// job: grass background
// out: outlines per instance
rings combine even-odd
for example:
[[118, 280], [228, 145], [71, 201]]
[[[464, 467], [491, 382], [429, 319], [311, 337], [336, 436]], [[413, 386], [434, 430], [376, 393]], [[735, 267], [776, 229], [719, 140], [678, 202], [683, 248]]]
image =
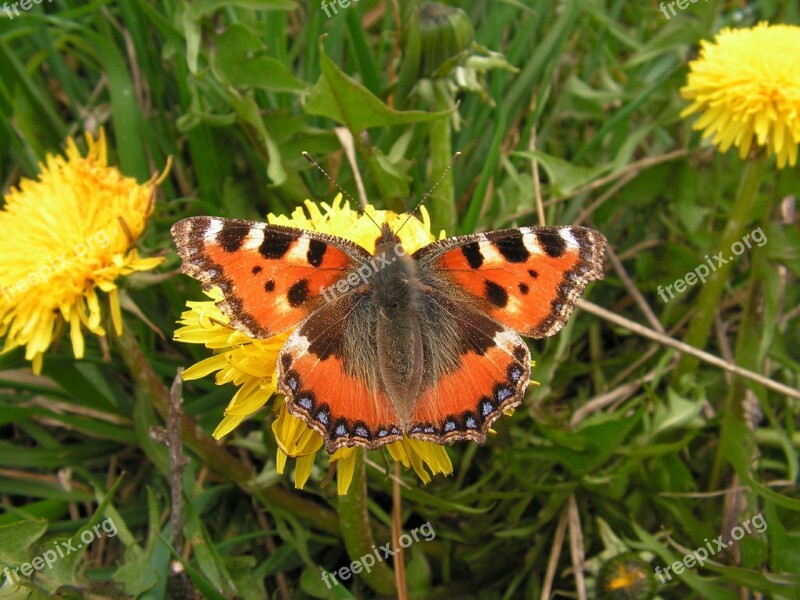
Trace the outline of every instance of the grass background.
[[[797, 389], [800, 360], [797, 277], [800, 272], [800, 245], [793, 196], [800, 188], [797, 170], [768, 166], [745, 231], [761, 226], [769, 241], [734, 261], [718, 306], [702, 306], [699, 285], [665, 304], [655, 288], [672, 283], [717, 251], [746, 162], [706, 146], [679, 113], [687, 103], [678, 95], [699, 42], [724, 26], [748, 26], [760, 20], [800, 24], [796, 1], [698, 2], [668, 21], [654, 2], [471, 0], [460, 4], [474, 24], [476, 43], [503, 54], [516, 71], [494, 69], [485, 74], [485, 94], [457, 93], [459, 125], [405, 119], [381, 106], [431, 111], [444, 105], [411, 90], [419, 76], [404, 71], [396, 17], [391, 2], [364, 0], [328, 19], [315, 2], [225, 0], [53, 1], [11, 19], [0, 12], [0, 175], [2, 190], [37, 173], [37, 163], [71, 136], [107, 128], [113, 163], [142, 182], [174, 157], [141, 248], [167, 257], [163, 273], [174, 273], [180, 264], [169, 239], [169, 226], [184, 216], [208, 214], [257, 219], [288, 211], [306, 198], [330, 201], [335, 191], [299, 154], [308, 150], [353, 194], [355, 178], [332, 128], [350, 127], [370, 202], [399, 211], [414, 205], [457, 149], [465, 155], [428, 206], [449, 234], [538, 223], [531, 149], [536, 148], [547, 224], [584, 223], [604, 232], [624, 271], [607, 262], [607, 276], [585, 294], [592, 303], [681, 341], [694, 314], [715, 309], [714, 328], [704, 349]], [[437, 539], [413, 545], [405, 554], [408, 593], [419, 598], [537, 598], [550, 592], [557, 597], [800, 598], [800, 500], [798, 496], [798, 400], [701, 362], [675, 375], [676, 351], [580, 309], [557, 337], [530, 343], [539, 387], [529, 389], [524, 406], [496, 424], [497, 434], [486, 447], [459, 443], [448, 448], [456, 472], [424, 487], [412, 473], [402, 473], [403, 530], [431, 522]], [[127, 337], [105, 349], [93, 338], [79, 363], [63, 342], [47, 356], [42, 377], [33, 377], [19, 350], [0, 356], [0, 566], [15, 567], [41, 553], [50, 540], [76, 537], [83, 527], [111, 516], [119, 531], [60, 561], [19, 588], [4, 581], [0, 596], [12, 598], [221, 598], [365, 598], [380, 595], [363, 576], [329, 592], [318, 577], [357, 559], [345, 550], [335, 486], [322, 486], [327, 464], [321, 457], [304, 492], [294, 490], [289, 476], [277, 476], [269, 407], [217, 446], [208, 438], [235, 389], [201, 379], [184, 387], [186, 456], [182, 548], [169, 549], [170, 474], [166, 447], [150, 438], [149, 428], [163, 424], [166, 391], [178, 368], [205, 358], [207, 351], [169, 341], [186, 300], [202, 298], [197, 283], [176, 274], [161, 281], [131, 277], [125, 286], [132, 301], [163, 336], [126, 313]], [[704, 568], [689, 570], [662, 585], [651, 574], [760, 511], [769, 526], [764, 534], [747, 536]], [[377, 544], [388, 542], [393, 489], [377, 451], [367, 457], [368, 512]], [[605, 592], [601, 573], [628, 574]], [[170, 561], [179, 561], [187, 577], [170, 577]]]

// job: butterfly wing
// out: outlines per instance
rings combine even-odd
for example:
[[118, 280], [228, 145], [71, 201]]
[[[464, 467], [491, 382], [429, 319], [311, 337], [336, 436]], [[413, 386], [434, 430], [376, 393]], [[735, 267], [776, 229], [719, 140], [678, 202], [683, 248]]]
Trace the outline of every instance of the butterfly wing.
[[520, 404], [529, 381], [530, 367], [530, 355], [528, 347], [517, 333], [486, 315], [468, 303], [456, 301], [432, 291], [422, 302], [421, 314], [436, 317], [424, 328], [431, 333], [423, 339], [427, 368], [426, 377], [406, 432], [409, 437], [439, 443], [457, 440], [468, 439], [483, 443], [492, 424], [503, 412]]
[[359, 265], [372, 259], [367, 251], [348, 240], [317, 232], [242, 220], [202, 216], [184, 219], [173, 225], [171, 232], [183, 262], [183, 272], [200, 280], [205, 291], [218, 286], [226, 298], [218, 305], [234, 327], [254, 338], [266, 338], [293, 326], [326, 302], [325, 292], [356, 270]]
[[286, 406], [290, 413], [302, 419], [324, 438], [327, 451], [331, 453], [344, 446], [360, 446], [373, 449], [384, 444], [402, 439], [402, 432], [398, 423], [398, 417], [380, 382], [375, 334], [376, 309], [367, 296], [354, 291], [326, 304], [312, 314], [290, 336], [282, 348], [278, 363], [277, 388], [285, 396]]
[[605, 237], [593, 229], [576, 226], [562, 227], [538, 227], [502, 230], [445, 239], [422, 248], [413, 255], [422, 271], [430, 274], [424, 283], [473, 303], [497, 321], [526, 336], [541, 338], [555, 334], [566, 322], [577, 300], [589, 281], [603, 278], [603, 257], [606, 241]]

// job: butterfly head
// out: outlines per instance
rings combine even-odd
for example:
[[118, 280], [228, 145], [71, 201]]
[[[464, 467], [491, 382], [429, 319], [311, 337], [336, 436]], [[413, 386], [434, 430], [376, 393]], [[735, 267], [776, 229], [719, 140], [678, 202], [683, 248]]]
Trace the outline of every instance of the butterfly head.
[[397, 234], [393, 231], [388, 223], [385, 222], [381, 224], [380, 229], [381, 233], [376, 240], [375, 245], [375, 255], [390, 253], [397, 244], [402, 244]]

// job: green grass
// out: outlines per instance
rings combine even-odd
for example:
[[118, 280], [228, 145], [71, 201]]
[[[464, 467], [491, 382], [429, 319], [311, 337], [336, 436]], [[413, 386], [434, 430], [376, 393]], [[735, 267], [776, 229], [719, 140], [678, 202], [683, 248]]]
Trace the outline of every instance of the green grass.
[[[170, 340], [186, 300], [202, 299], [198, 284], [180, 274], [168, 228], [182, 217], [204, 214], [256, 219], [290, 210], [307, 198], [330, 202], [332, 186], [300, 156], [307, 150], [356, 196], [355, 178], [332, 128], [346, 126], [355, 137], [357, 163], [372, 204], [405, 211], [437, 180], [451, 150], [464, 153], [427, 207], [450, 234], [538, 224], [532, 161], [538, 159], [546, 224], [584, 223], [604, 233], [630, 281], [607, 263], [606, 279], [589, 287], [585, 299], [653, 330], [634, 293], [638, 292], [666, 336], [682, 341], [695, 314], [712, 311], [714, 327], [703, 349], [796, 390], [800, 381], [800, 238], [792, 211], [800, 184], [799, 170], [768, 164], [743, 231], [761, 227], [769, 242], [742, 253], [725, 276], [720, 303], [704, 304], [700, 284], [665, 304], [656, 291], [694, 269], [721, 244], [747, 160], [712, 150], [679, 114], [687, 103], [678, 95], [699, 42], [726, 25], [800, 22], [800, 10], [794, 0], [761, 0], [748, 4], [699, 1], [667, 21], [655, 2], [471, 0], [460, 4], [474, 24], [476, 42], [503, 55], [513, 68], [486, 71], [485, 94], [458, 93], [457, 124], [430, 114], [446, 105], [410, 92], [419, 78], [401, 64], [391, 3], [363, 0], [328, 19], [316, 2], [217, 0], [53, 1], [11, 20], [0, 9], [0, 183], [4, 193], [72, 136], [106, 127], [114, 165], [143, 182], [174, 159], [140, 248], [145, 255], [164, 254], [163, 279], [130, 278], [126, 293], [165, 338], [126, 312], [126, 336], [104, 348], [90, 336], [84, 361], [73, 359], [67, 337], [46, 356], [42, 377], [34, 377], [20, 350], [0, 356], [0, 567], [16, 567], [109, 517], [119, 529], [35, 575], [13, 598], [69, 597], [368, 598], [395, 585], [388, 569], [375, 576], [356, 575], [330, 592], [318, 578], [361, 557], [352, 511], [367, 511], [376, 545], [390, 541], [393, 488], [378, 451], [367, 455], [367, 507], [352, 498], [340, 517], [335, 485], [323, 485], [328, 464], [321, 455], [304, 492], [293, 490], [291, 475], [277, 476], [269, 407], [218, 445], [209, 437], [236, 388], [204, 379], [184, 385], [184, 499], [180, 548], [170, 547], [171, 474], [167, 447], [151, 438], [151, 427], [162, 427], [175, 370], [209, 356], [206, 350]], [[424, 486], [412, 472], [402, 472], [402, 530], [430, 522], [437, 537], [413, 544], [404, 557], [408, 593], [417, 598], [539, 598], [547, 586], [559, 597], [595, 597], [599, 572], [634, 554], [648, 577], [760, 512], [768, 527], [706, 563], [653, 586], [660, 598], [800, 598], [800, 532], [798, 398], [732, 375], [704, 361], [676, 368], [676, 350], [580, 309], [556, 337], [531, 342], [535, 381], [514, 417], [500, 419], [487, 446], [460, 443], [448, 447], [455, 473]], [[182, 562], [185, 577], [171, 577], [170, 561]], [[591, 411], [577, 412], [599, 397], [609, 400]], [[758, 417], [749, 428], [742, 405]]]

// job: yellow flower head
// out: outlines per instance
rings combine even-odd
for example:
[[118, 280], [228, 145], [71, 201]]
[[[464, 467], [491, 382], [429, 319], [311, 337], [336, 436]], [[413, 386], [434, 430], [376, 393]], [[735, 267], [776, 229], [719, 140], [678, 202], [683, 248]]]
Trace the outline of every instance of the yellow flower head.
[[[278, 355], [291, 330], [266, 339], [253, 339], [229, 326], [228, 319], [214, 303], [223, 299], [220, 291], [216, 289], [209, 294], [212, 300], [186, 303], [189, 309], [183, 313], [180, 322], [183, 326], [175, 332], [175, 340], [190, 343], [200, 343], [216, 351], [215, 355], [192, 366], [183, 373], [183, 379], [197, 379], [216, 371], [217, 385], [233, 383], [238, 389], [225, 411], [225, 416], [213, 433], [218, 439], [235, 429], [244, 419], [260, 410], [276, 391], [275, 381]], [[376, 235], [375, 223], [388, 223], [396, 232], [408, 216], [366, 207], [367, 215], [354, 211], [338, 196], [331, 205], [305, 201], [307, 215], [298, 207], [291, 217], [268, 215], [268, 223], [324, 232], [345, 238], [373, 251]], [[275, 405], [277, 417], [272, 426], [279, 448], [276, 462], [279, 473], [283, 473], [288, 457], [296, 458], [295, 487], [303, 488], [312, 470], [316, 454], [323, 446], [323, 438], [302, 420], [290, 414], [282, 400]], [[414, 470], [426, 484], [434, 474], [452, 472], [452, 465], [443, 447], [433, 443], [409, 439], [386, 445], [393, 459]], [[399, 234], [405, 248], [410, 254], [434, 240], [427, 213], [422, 207], [422, 221], [412, 217]], [[338, 494], [346, 494], [353, 475], [356, 448], [342, 448], [330, 456], [330, 462], [337, 462]]]
[[24, 345], [35, 372], [40, 372], [44, 353], [68, 324], [74, 354], [78, 359], [84, 355], [83, 327], [98, 336], [106, 335], [101, 323], [103, 313], [97, 289], [108, 294], [111, 315], [115, 330], [121, 334], [121, 318], [116, 282], [119, 276], [154, 268], [162, 258], [140, 258], [133, 245], [144, 229], [152, 209], [156, 185], [154, 180], [140, 186], [133, 178], [124, 177], [116, 168], [107, 166], [106, 140], [102, 130], [97, 141], [87, 134], [88, 153], [82, 157], [71, 137], [67, 142], [66, 156], [48, 155], [37, 180], [23, 179], [5, 198], [5, 204], [0, 213], [0, 319], [0, 336], [5, 338], [3, 353]]
[[598, 575], [597, 586], [597, 597], [610, 599], [649, 598], [653, 596], [656, 585], [652, 569], [636, 552], [627, 552], [613, 558], [603, 565]]
[[796, 164], [800, 132], [800, 27], [787, 25], [771, 25], [761, 23], [752, 28], [736, 30], [725, 28], [717, 35], [714, 42], [703, 41], [699, 58], [691, 63], [687, 85], [681, 89], [682, 96], [694, 102], [680, 114], [686, 116], [695, 112], [702, 114], [694, 125], [695, 129], [704, 130], [703, 137], [710, 138], [724, 152], [732, 145], [738, 146], [742, 158], [747, 156], [755, 139], [757, 145], [766, 146], [769, 153], [777, 156], [778, 168]]

